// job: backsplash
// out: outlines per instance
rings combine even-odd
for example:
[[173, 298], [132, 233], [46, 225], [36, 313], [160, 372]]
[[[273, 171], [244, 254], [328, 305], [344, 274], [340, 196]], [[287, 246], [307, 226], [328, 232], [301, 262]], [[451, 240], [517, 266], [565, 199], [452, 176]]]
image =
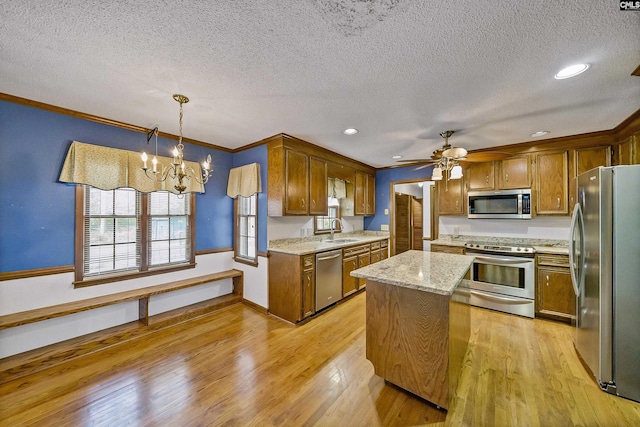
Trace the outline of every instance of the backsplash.
[[459, 235], [516, 238], [538, 239], [569, 240], [571, 217], [536, 217], [530, 220], [502, 220], [470, 219], [465, 217], [445, 216], [440, 218], [439, 227], [439, 233], [442, 235], [449, 235], [454, 236]]
[[[315, 217], [309, 216], [286, 216], [282, 217], [267, 217], [267, 232], [268, 240], [287, 239], [314, 236], [314, 226], [313, 222]], [[363, 230], [363, 217], [342, 217], [343, 229], [343, 233], [359, 231]]]

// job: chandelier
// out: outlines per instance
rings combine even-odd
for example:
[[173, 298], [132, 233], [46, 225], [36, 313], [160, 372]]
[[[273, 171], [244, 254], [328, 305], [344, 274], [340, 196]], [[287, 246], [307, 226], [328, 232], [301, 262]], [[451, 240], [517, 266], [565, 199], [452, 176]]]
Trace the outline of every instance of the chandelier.
[[180, 195], [186, 190], [185, 179], [193, 179], [202, 184], [206, 184], [211, 174], [211, 156], [208, 155], [206, 161], [202, 162], [203, 169], [201, 178], [191, 167], [186, 167], [183, 157], [183, 137], [182, 133], [183, 115], [183, 104], [188, 103], [190, 99], [183, 95], [174, 94], [172, 98], [180, 104], [179, 117], [179, 138], [177, 146], [173, 149], [173, 161], [165, 168], [162, 164], [158, 165], [157, 154], [157, 142], [158, 128], [156, 127], [147, 134], [147, 144], [154, 133], [156, 137], [156, 152], [152, 160], [152, 166], [151, 171], [148, 167], [148, 157], [145, 151], [141, 156], [143, 164], [142, 169], [147, 177], [158, 182], [162, 182], [168, 179], [177, 180], [177, 184], [173, 185], [175, 189]]
[[462, 168], [459, 164], [459, 160], [463, 160], [467, 154], [467, 150], [459, 147], [451, 147], [448, 143], [448, 139], [455, 131], [445, 131], [440, 133], [439, 135], [445, 139], [444, 148], [439, 158], [435, 161], [431, 179], [434, 180], [443, 180], [443, 172], [446, 172], [447, 180], [454, 180], [463, 178]]

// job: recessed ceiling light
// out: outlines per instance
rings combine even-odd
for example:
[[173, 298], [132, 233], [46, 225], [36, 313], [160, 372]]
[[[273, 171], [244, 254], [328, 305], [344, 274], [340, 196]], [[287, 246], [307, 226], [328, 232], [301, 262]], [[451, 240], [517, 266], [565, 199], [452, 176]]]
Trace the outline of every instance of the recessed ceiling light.
[[403, 157], [400, 155], [395, 155], [391, 157], [393, 158], [391, 159], [399, 159]]
[[358, 129], [352, 128], [347, 128], [349, 129], [346, 129], [342, 132], [346, 135], [354, 135], [358, 133]]
[[538, 131], [531, 134], [529, 135], [532, 137], [538, 137], [546, 135], [550, 132], [548, 131]]
[[561, 70], [555, 75], [555, 79], [564, 79], [576, 76], [584, 72], [589, 68], [589, 64], [576, 64], [565, 68]]

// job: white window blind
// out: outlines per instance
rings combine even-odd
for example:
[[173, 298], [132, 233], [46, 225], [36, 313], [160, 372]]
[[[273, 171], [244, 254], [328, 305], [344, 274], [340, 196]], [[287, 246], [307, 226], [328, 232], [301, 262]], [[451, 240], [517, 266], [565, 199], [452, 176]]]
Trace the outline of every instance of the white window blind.
[[149, 193], [148, 211], [149, 215], [149, 265], [154, 266], [187, 262], [190, 257], [190, 237], [189, 220], [190, 210], [189, 195], [179, 196], [165, 191]]

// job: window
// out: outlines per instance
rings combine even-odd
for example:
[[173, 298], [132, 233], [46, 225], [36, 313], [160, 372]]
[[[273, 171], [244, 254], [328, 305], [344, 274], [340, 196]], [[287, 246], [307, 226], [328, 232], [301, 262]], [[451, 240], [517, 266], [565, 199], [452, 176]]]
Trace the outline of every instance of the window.
[[76, 196], [76, 243], [75, 282], [83, 286], [121, 279], [127, 279], [136, 274], [147, 275], [188, 267], [195, 265], [195, 241], [191, 232], [194, 228], [194, 218], [195, 197], [189, 194], [179, 196], [165, 191], [144, 194], [130, 188], [124, 188], [112, 190], [102, 190], [86, 185], [78, 185]]
[[339, 205], [338, 199], [332, 198], [330, 196], [328, 207], [328, 216], [315, 216], [315, 233], [320, 234], [330, 232], [332, 225], [337, 228], [333, 229], [337, 232], [341, 232], [341, 223], [337, 221], [333, 223], [334, 220], [340, 218], [339, 213], [340, 206]]
[[236, 261], [253, 265], [257, 265], [257, 193], [247, 197], [238, 195], [234, 202], [235, 212], [235, 235], [234, 256]]

